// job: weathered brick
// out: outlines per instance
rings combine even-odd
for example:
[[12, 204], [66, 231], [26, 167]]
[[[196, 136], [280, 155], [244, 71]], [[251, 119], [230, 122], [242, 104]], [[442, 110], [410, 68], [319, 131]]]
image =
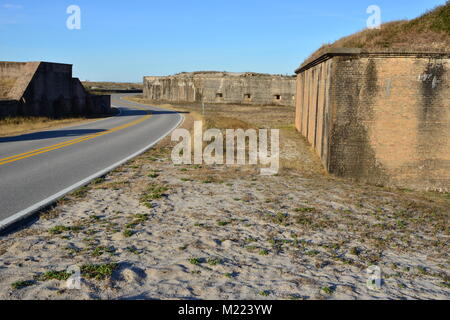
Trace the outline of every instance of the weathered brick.
[[304, 65], [298, 70], [295, 126], [314, 147], [329, 172], [361, 181], [378, 184], [399, 186], [422, 190], [450, 191], [450, 78], [449, 74], [450, 54], [437, 54], [351, 53], [341, 54], [327, 54], [317, 60]]

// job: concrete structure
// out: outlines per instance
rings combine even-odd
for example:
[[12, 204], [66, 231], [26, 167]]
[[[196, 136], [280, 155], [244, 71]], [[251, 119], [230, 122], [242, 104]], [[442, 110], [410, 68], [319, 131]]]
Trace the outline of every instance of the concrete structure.
[[176, 103], [197, 103], [201, 102], [212, 103], [235, 104], [272, 105], [294, 106], [295, 100], [295, 77], [250, 73], [203, 72], [195, 72], [193, 73], [182, 73], [177, 75], [164, 77], [144, 77], [144, 98], [153, 101], [162, 101]]
[[420, 190], [429, 190], [450, 191], [450, 185], [450, 53], [365, 53], [357, 49], [335, 49], [312, 61], [307, 61], [297, 70], [296, 127], [306, 138], [321, 158], [324, 166], [330, 173], [370, 183], [397, 186]]
[[54, 117], [95, 114], [106, 114], [111, 111], [110, 96], [92, 96], [87, 93], [77, 78], [72, 78], [72, 65], [42, 62], [0, 62], [0, 117], [15, 116], [43, 116]]

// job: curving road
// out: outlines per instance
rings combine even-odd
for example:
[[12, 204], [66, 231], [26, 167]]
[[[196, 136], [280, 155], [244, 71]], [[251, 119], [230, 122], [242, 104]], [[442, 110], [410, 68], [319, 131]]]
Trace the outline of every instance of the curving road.
[[40, 132], [13, 137], [0, 138], [0, 232], [30, 216], [37, 211], [68, 193], [97, 177], [101, 176], [148, 149], [175, 129], [181, 122], [183, 117], [176, 112], [129, 102], [122, 99], [123, 95], [112, 95], [112, 105], [122, 111], [118, 116], [76, 126], [68, 127], [56, 130]]

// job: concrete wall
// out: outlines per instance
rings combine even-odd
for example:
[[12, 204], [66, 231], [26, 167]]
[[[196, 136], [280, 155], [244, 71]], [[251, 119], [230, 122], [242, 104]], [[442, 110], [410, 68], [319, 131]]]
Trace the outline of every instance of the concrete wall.
[[321, 158], [324, 165], [330, 173], [376, 184], [391, 185], [421, 190], [431, 190], [450, 191], [450, 185], [450, 54], [370, 54], [350, 52], [346, 55], [341, 52], [335, 54], [329, 53], [315, 61], [307, 63], [298, 70], [297, 84], [296, 117], [296, 127], [308, 140]]
[[[93, 98], [89, 95], [86, 92], [78, 79], [72, 78], [72, 65], [42, 62], [20, 63], [22, 62], [0, 62], [0, 117], [15, 116], [40, 116], [57, 117], [106, 113], [110, 112], [110, 104], [105, 107], [108, 98]], [[96, 104], [101, 102], [101, 106]]]
[[144, 77], [144, 98], [153, 101], [162, 101], [178, 103], [191, 102], [199, 102], [233, 104], [276, 105], [294, 106], [295, 86], [295, 78], [283, 76], [247, 73], [198, 72], [200, 73], [185, 73], [173, 76], [163, 77]]

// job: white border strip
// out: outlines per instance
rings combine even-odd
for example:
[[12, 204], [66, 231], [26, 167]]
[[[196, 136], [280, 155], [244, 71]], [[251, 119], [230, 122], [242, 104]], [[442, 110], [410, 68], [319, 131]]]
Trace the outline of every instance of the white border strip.
[[98, 172], [67, 188], [19, 212], [10, 217], [0, 221], [0, 234], [8, 228], [17, 223], [32, 216], [40, 210], [48, 206], [69, 193], [75, 190], [88, 184], [93, 180], [97, 178], [101, 177], [132, 159], [142, 154], [151, 148], [162, 140], [170, 134], [174, 130], [180, 125], [184, 122], [185, 118], [182, 114], [178, 113], [180, 119], [177, 124], [173, 127], [157, 140], [137, 152], [118, 162], [105, 169]]

